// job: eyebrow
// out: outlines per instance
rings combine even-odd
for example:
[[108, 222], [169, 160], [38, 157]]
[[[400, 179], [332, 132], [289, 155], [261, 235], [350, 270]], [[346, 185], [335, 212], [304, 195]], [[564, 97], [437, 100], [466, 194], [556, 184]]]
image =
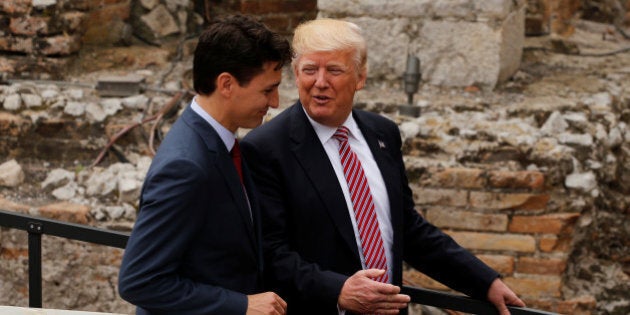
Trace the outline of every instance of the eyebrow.
[[281, 81], [278, 81], [274, 83], [269, 85], [262, 89], [264, 90], [272, 88], [277, 87], [281, 84]]
[[[331, 67], [338, 67], [347, 68], [349, 67], [345, 64], [341, 62], [332, 61], [324, 65], [326, 68]], [[319, 65], [315, 62], [313, 61], [304, 61], [299, 64], [300, 69], [301, 68], [307, 66], [315, 66]]]

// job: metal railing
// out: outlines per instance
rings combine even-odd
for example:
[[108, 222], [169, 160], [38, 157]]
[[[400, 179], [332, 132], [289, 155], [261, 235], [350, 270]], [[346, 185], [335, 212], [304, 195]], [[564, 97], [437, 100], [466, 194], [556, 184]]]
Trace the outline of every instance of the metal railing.
[[[42, 289], [41, 238], [44, 234], [124, 249], [127, 243], [129, 235], [124, 233], [38, 217], [2, 210], [0, 210], [0, 226], [22, 230], [28, 232], [28, 250], [29, 262], [28, 266], [29, 280], [29, 307], [42, 308]], [[411, 297], [411, 303], [415, 303], [474, 314], [498, 314], [496, 309], [490, 302], [438, 291], [407, 286], [403, 286], [401, 292]], [[508, 306], [512, 315], [554, 315], [554, 313], [534, 309]]]
[[0, 210], [0, 226], [5, 227], [28, 231], [28, 262], [29, 284], [29, 307], [42, 308], [42, 266], [41, 262], [42, 258], [41, 239], [44, 234], [103, 245], [124, 249], [126, 245], [129, 235], [125, 233], [96, 228], [84, 225], [64, 222], [7, 211]]

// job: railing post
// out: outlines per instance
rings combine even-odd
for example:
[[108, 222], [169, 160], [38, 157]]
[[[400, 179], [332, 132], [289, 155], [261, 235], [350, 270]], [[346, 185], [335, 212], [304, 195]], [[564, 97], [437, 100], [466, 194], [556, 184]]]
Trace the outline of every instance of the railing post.
[[35, 222], [29, 222], [27, 228], [28, 236], [29, 272], [29, 307], [36, 308], [42, 308], [42, 266], [41, 262], [42, 256], [41, 240], [43, 227], [41, 223]]

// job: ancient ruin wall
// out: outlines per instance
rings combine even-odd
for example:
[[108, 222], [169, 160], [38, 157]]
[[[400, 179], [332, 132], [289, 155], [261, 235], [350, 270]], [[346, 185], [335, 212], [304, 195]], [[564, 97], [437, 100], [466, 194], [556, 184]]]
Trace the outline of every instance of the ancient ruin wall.
[[[440, 89], [425, 88], [416, 99], [423, 108], [423, 116], [416, 121], [395, 116], [396, 100], [405, 98], [398, 90], [388, 89], [392, 97], [360, 95], [358, 106], [388, 115], [399, 121], [406, 138], [405, 147], [408, 169], [420, 211], [506, 276], [506, 281], [532, 306], [568, 314], [626, 314], [628, 309], [628, 232], [626, 225], [630, 202], [624, 196], [630, 192], [628, 162], [629, 89], [627, 72], [622, 68], [610, 70], [608, 74], [589, 78], [589, 91], [562, 93], [566, 87], [557, 86], [551, 95], [519, 101], [490, 94], [448, 94], [441, 100], [432, 97], [440, 94]], [[150, 95], [153, 108], [160, 108], [169, 98], [148, 93], [130, 98], [101, 98], [93, 89], [27, 84], [1, 86], [0, 137], [1, 164], [15, 157], [26, 173], [25, 181], [15, 187], [2, 187], [0, 208], [128, 231], [134, 216], [135, 199], [147, 162], [132, 153], [128, 163], [116, 164], [113, 154], [102, 167], [91, 169], [87, 167], [109, 136], [134, 120], [126, 118], [144, 112]], [[132, 307], [119, 299], [114, 288], [121, 251], [98, 246], [44, 239], [44, 305], [48, 307], [130, 313]], [[26, 305], [26, 243], [24, 233], [3, 229], [0, 233], [0, 268], [3, 272], [0, 304]], [[374, 83], [382, 80], [393, 86], [403, 68], [405, 47], [371, 42], [372, 50], [386, 65], [372, 65]], [[392, 17], [392, 25], [377, 11], [372, 18], [322, 9], [322, 15], [345, 16], [358, 23], [373, 22], [388, 31], [379, 36], [410, 40], [419, 34], [409, 19], [404, 22]], [[450, 28], [470, 26], [474, 23], [498, 25], [500, 20], [461, 19], [463, 9], [480, 10], [457, 2], [440, 10], [456, 15], [438, 23], [454, 23]], [[38, 188], [58, 165], [70, 173], [50, 182], [42, 195], [25, 195], [29, 186]], [[445, 289], [412, 269], [405, 273], [406, 282], [438, 289]], [[38, 11], [9, 9], [8, 2], [22, 9], [27, 1], [2, 2], [4, 16]], [[233, 1], [239, 9], [248, 8], [263, 15], [260, 1]], [[142, 139], [142, 134], [135, 133], [119, 142], [123, 149]], [[46, 154], [52, 159], [42, 166], [31, 158], [39, 153]], [[121, 12], [126, 12], [124, 1], [107, 1]], [[391, 47], [402, 54], [399, 60], [392, 58]], [[426, 9], [434, 2], [415, 1]], [[506, 3], [509, 12], [521, 12]], [[320, 1], [328, 9], [333, 4]], [[504, 18], [520, 16], [508, 14]]]

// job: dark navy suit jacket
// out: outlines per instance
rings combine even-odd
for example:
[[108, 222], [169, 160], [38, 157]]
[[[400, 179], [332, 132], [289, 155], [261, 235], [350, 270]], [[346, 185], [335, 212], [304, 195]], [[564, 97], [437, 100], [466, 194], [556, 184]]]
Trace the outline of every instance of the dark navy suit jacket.
[[138, 306], [136, 314], [245, 314], [247, 305], [247, 294], [260, 293], [262, 289], [262, 250], [258, 201], [248, 169], [244, 168], [245, 187], [248, 193], [251, 212], [236, 171], [225, 145], [210, 124], [188, 107], [170, 130], [161, 144], [148, 172], [143, 186], [138, 217], [126, 248], [119, 275], [119, 294], [126, 300]]
[[[344, 282], [348, 277], [362, 268], [349, 213], [338, 179], [321, 143], [298, 102], [272, 120], [250, 132], [241, 142], [242, 153], [247, 158], [260, 194], [267, 268], [277, 290], [286, 300], [290, 314], [337, 314], [337, 300]], [[393, 238], [393, 283], [401, 286], [403, 260], [437, 280], [461, 292], [484, 299], [488, 289], [498, 274], [456, 243], [451, 238], [423, 219], [415, 209], [402, 157], [400, 133], [396, 124], [388, 119], [376, 114], [353, 109], [352, 114], [367, 142], [384, 179], [390, 203]]]

